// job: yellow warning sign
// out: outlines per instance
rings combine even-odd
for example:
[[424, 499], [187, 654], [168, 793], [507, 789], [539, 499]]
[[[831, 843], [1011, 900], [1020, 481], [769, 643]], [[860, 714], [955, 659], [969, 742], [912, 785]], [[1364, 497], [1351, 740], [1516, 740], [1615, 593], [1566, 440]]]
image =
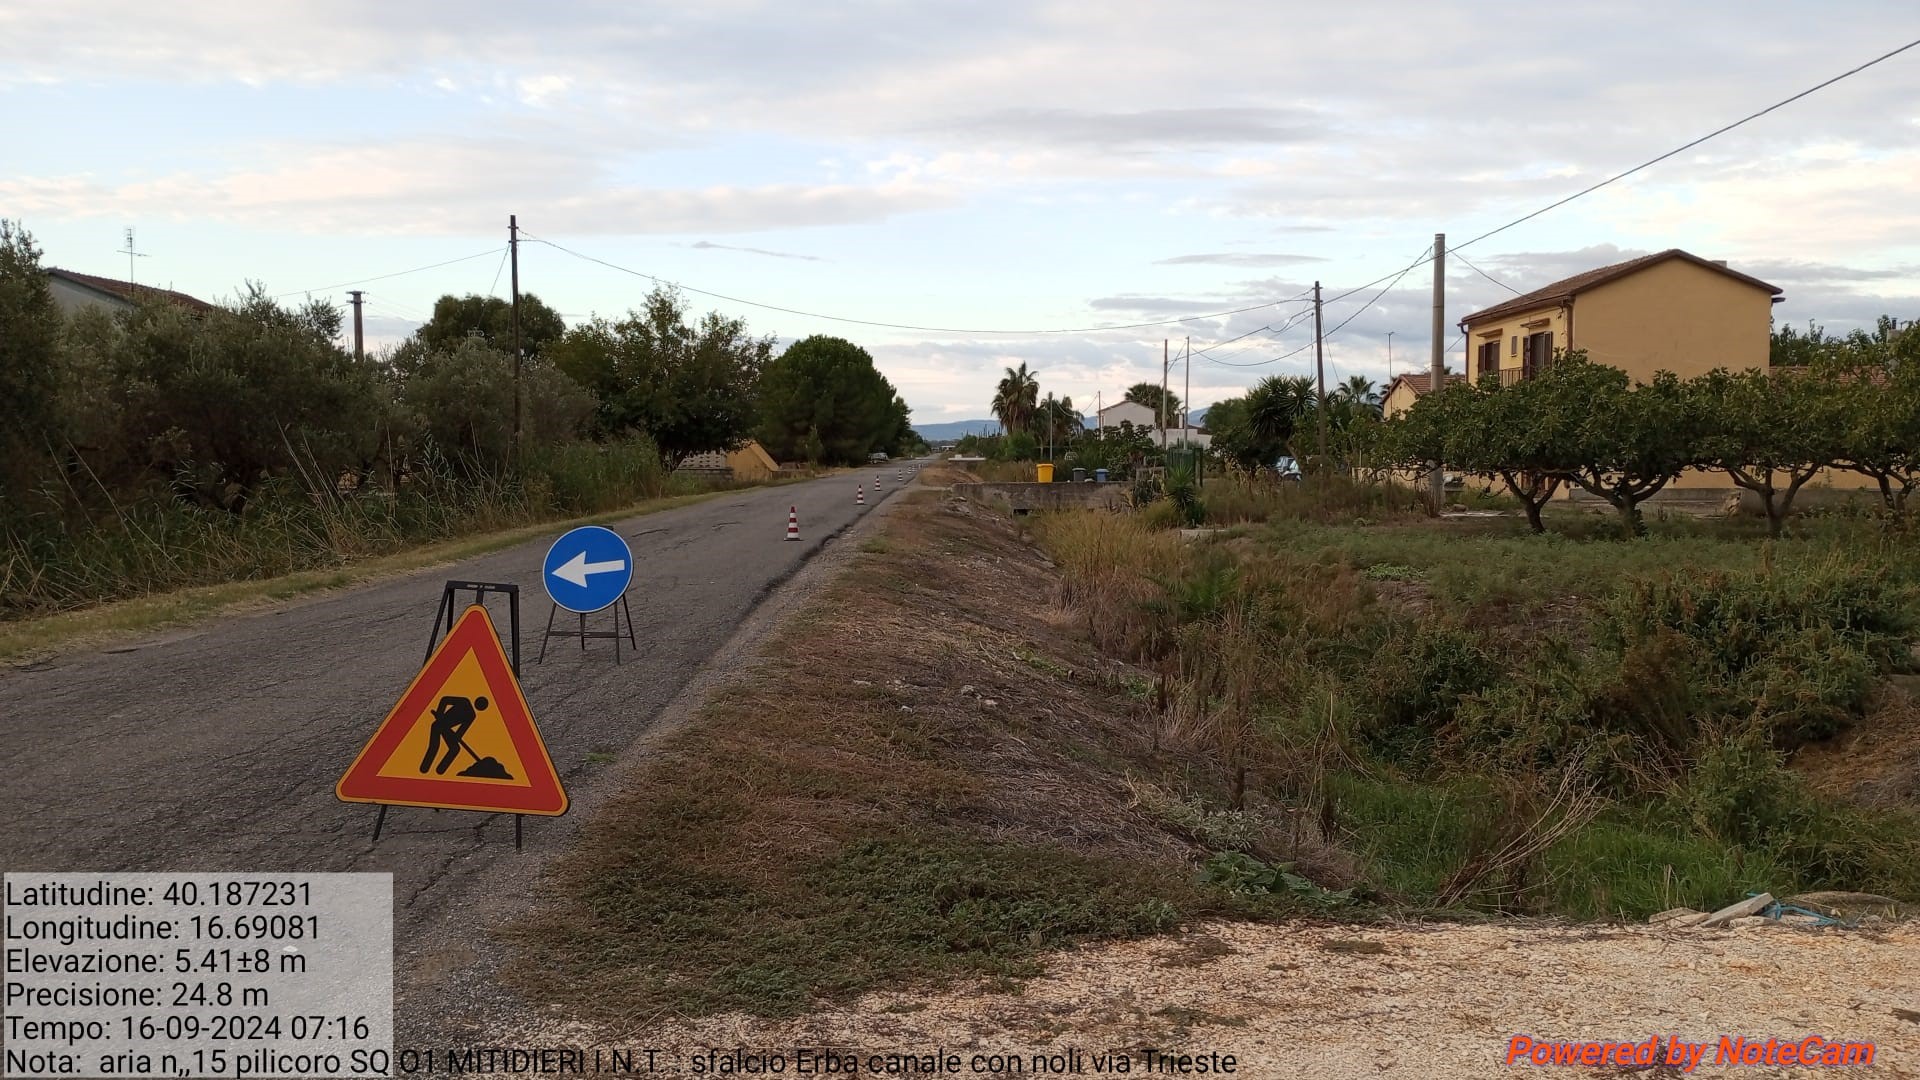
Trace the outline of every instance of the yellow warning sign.
[[568, 801], [484, 606], [469, 606], [337, 784], [335, 793], [344, 801], [545, 815], [564, 814]]

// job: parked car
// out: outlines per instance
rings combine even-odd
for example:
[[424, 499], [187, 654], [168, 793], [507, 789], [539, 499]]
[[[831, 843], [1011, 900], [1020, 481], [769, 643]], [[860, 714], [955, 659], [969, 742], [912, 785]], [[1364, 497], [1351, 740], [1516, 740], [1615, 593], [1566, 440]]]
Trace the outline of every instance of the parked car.
[[869, 455], [869, 463], [884, 463], [890, 460], [888, 455], [883, 452], [875, 452]]

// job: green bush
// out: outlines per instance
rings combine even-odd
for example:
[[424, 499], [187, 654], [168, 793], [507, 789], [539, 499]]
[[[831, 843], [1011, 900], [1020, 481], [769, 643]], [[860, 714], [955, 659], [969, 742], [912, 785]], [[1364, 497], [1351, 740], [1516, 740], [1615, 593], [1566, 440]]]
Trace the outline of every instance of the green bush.
[[1500, 681], [1501, 667], [1480, 641], [1466, 630], [1437, 622], [1423, 621], [1400, 629], [1376, 656], [1369, 682], [1364, 688], [1368, 721], [1361, 730], [1370, 743], [1392, 760], [1419, 764], [1429, 758], [1437, 734], [1452, 723], [1464, 698], [1490, 689]]

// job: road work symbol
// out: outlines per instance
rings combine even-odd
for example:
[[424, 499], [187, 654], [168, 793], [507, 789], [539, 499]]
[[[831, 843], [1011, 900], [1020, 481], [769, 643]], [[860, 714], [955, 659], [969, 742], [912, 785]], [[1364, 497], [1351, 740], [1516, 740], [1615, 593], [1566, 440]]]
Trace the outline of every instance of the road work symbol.
[[335, 787], [342, 801], [546, 815], [564, 814], [569, 803], [485, 608], [474, 604], [462, 615]]
[[[488, 699], [484, 696], [472, 699], [449, 696], [442, 698], [433, 710], [426, 755], [422, 758], [419, 771], [424, 775], [431, 768], [436, 775], [444, 775], [463, 749], [475, 762], [457, 775], [509, 780], [514, 779], [494, 757], [482, 758], [464, 743], [464, 737], [478, 717], [477, 712], [487, 709]], [[445, 750], [436, 766], [434, 760], [444, 743]]]
[[633, 572], [633, 559], [628, 545], [618, 534], [600, 526], [585, 526], [568, 531], [554, 542], [545, 559], [543, 580], [546, 590], [556, 605], [567, 610], [582, 614], [600, 611], [617, 600], [630, 584]]

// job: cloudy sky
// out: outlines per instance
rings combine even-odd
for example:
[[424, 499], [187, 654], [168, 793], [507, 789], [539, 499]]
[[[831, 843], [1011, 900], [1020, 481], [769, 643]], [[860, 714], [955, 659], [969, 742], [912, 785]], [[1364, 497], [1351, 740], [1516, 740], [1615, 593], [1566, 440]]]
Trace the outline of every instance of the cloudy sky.
[[[0, 112], [9, 118], [0, 171], [0, 215], [25, 221], [55, 266], [120, 277], [124, 228], [136, 228], [139, 278], [217, 300], [247, 281], [344, 300], [344, 286], [365, 281], [370, 335], [397, 340], [446, 292], [506, 293], [501, 261], [509, 212], [530, 235], [622, 267], [773, 307], [940, 330], [883, 329], [694, 296], [784, 339], [833, 332], [866, 344], [924, 422], [982, 417], [1000, 368], [1023, 361], [1081, 406], [1160, 373], [1162, 339], [1194, 340], [1193, 401], [1229, 396], [1265, 374], [1307, 371], [1310, 324], [1295, 300], [1319, 278], [1331, 297], [1409, 265], [1441, 231], [1456, 245], [1920, 36], [1913, 0], [1629, 0], [1577, 5], [1479, 0], [1352, 0], [1344, 4], [702, 0], [698, 3], [294, 0], [52, 3], [0, 0]], [[1464, 249], [1447, 274], [1448, 359], [1459, 370], [1458, 317], [1521, 290], [1635, 253], [1681, 246], [1784, 286], [1776, 317], [1846, 330], [1884, 312], [1920, 317], [1920, 47], [1620, 183]], [[1365, 375], [1404, 371], [1428, 356], [1432, 270], [1421, 266], [1364, 311], [1374, 287], [1327, 307], [1329, 376]], [[537, 242], [522, 245], [521, 284], [572, 317], [635, 305], [649, 282]], [[1191, 322], [1088, 333], [1035, 333], [1191, 318]]]

